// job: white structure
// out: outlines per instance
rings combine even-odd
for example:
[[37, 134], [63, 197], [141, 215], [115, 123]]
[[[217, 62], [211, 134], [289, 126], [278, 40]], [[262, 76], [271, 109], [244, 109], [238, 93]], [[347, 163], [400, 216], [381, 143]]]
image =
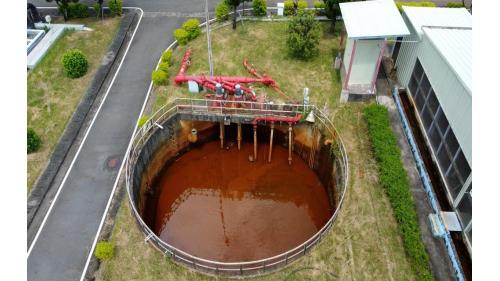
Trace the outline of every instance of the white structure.
[[372, 1], [339, 3], [348, 38], [346, 44], [341, 71], [343, 88], [340, 100], [345, 101], [357, 98], [369, 97], [373, 97], [375, 93], [375, 85], [380, 65], [386, 46], [386, 41], [387, 37], [404, 36], [410, 34], [393, 0], [376, 0]]
[[414, 104], [420, 123], [421, 130], [424, 134], [434, 160], [437, 164], [446, 189], [448, 200], [459, 217], [465, 242], [471, 254], [472, 240], [472, 114], [472, 17], [466, 9], [410, 7], [403, 7], [403, 18], [411, 31], [411, 35], [404, 37], [400, 46], [397, 56], [396, 67], [399, 80], [402, 86], [407, 88], [410, 97]]

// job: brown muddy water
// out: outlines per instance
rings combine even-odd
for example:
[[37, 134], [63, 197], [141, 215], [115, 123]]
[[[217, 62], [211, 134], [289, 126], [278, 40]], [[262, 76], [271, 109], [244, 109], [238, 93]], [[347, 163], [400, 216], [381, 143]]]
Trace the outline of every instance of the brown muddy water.
[[288, 150], [280, 145], [273, 146], [272, 163], [267, 163], [268, 146], [259, 143], [258, 162], [249, 162], [249, 155], [253, 155], [253, 144], [243, 142], [240, 152], [234, 143], [230, 143], [222, 150], [219, 141], [212, 141], [194, 147], [170, 165], [164, 168], [155, 181], [156, 195], [155, 193], [156, 211], [150, 221], [151, 227], [161, 239], [181, 250], [201, 258], [225, 262], [248, 261], [271, 257], [296, 247], [316, 233], [328, 220], [332, 213], [327, 193], [316, 175], [299, 156], [293, 155], [293, 165], [288, 165]]

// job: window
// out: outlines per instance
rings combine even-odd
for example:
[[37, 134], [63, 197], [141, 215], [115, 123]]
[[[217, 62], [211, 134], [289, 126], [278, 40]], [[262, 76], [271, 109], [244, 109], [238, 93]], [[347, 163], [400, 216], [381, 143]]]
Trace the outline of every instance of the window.
[[470, 193], [466, 192], [462, 198], [460, 202], [457, 207], [458, 215], [462, 223], [463, 228], [465, 228], [469, 223], [472, 219], [472, 199], [470, 195]]
[[448, 174], [445, 176], [448, 187], [453, 200], [457, 197], [460, 191], [463, 184], [463, 183], [460, 179], [458, 174], [453, 164], [452, 166], [451, 164]]
[[437, 128], [434, 123], [434, 125], [430, 129], [428, 134], [431, 144], [432, 147], [435, 152], [437, 152], [440, 144], [441, 142], [441, 137], [438, 131], [437, 132]]
[[454, 163], [457, 169], [458, 173], [464, 182], [466, 181], [471, 171], [470, 167], [462, 151], [460, 151]]
[[429, 128], [432, 122], [433, 117], [427, 107], [424, 107], [424, 109], [421, 113], [421, 116], [425, 130], [428, 132], [429, 130]]
[[[423, 108], [425, 102], [425, 98], [421, 90], [419, 88], [417, 91], [416, 89], [417, 96], [416, 94], [415, 100], [417, 109], [419, 109]], [[419, 111], [420, 113], [420, 110]]]
[[471, 245], [472, 245], [472, 226], [467, 234], [466, 232], [466, 234], [468, 239]]
[[447, 133], [445, 137], [445, 143], [449, 153], [453, 157], [454, 157], [459, 148], [459, 145], [457, 140], [451, 128], [450, 128]]
[[426, 97], [428, 93], [431, 88], [431, 87], [430, 83], [425, 74], [420, 84], [420, 87], [423, 92]]
[[419, 60], [420, 59], [417, 59], [415, 65], [412, 76], [413, 75], [417, 80], [418, 81], [420, 81], [421, 78], [423, 73], [424, 73], [423, 68]]
[[412, 75], [410, 79], [409, 85], [408, 87], [413, 97], [415, 98], [415, 97], [417, 93], [418, 83], [414, 77]]
[[442, 171], [447, 171], [451, 163], [451, 158], [444, 146], [441, 146], [440, 150], [437, 155], [439, 165], [440, 165]]
[[448, 121], [446, 117], [441, 107], [435, 117], [436, 120], [439, 128], [442, 135], [444, 135], [449, 125]]
[[438, 109], [440, 106], [440, 105], [437, 99], [433, 90], [430, 91], [427, 103], [427, 106], [432, 110], [430, 111], [434, 114], [433, 115], [437, 113]]

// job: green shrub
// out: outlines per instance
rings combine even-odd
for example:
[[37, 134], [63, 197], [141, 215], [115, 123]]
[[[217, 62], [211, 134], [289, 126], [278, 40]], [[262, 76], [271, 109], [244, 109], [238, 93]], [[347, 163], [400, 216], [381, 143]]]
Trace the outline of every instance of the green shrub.
[[319, 16], [321, 15], [325, 15], [325, 10], [324, 12], [325, 7], [325, 3], [322, 1], [315, 1], [314, 0], [313, 5], [316, 10], [315, 9], [315, 14]]
[[362, 110], [367, 124], [373, 152], [378, 164], [379, 176], [380, 183], [388, 196], [403, 240], [403, 244], [413, 270], [417, 276], [417, 280], [435, 280], [429, 268], [429, 258], [422, 240], [413, 198], [410, 189], [410, 183], [406, 172], [400, 158], [400, 150], [391, 128], [387, 109], [379, 105], [373, 104], [367, 106]]
[[168, 81], [168, 72], [166, 72], [160, 69], [156, 70], [154, 70], [151, 77], [154, 85], [156, 86], [167, 85]]
[[303, 0], [299, 0], [297, 6], [298, 10], [305, 10], [308, 6], [308, 5], [307, 1]]
[[400, 12], [402, 12], [402, 6], [423, 7], [436, 7], [436, 4], [432, 2], [406, 2], [396, 1], [396, 5]]
[[167, 62], [160, 62], [159, 67], [158, 65], [158, 69], [168, 73], [169, 65], [169, 63]]
[[229, 7], [226, 3], [225, 1], [221, 1], [216, 7], [215, 10], [215, 14], [217, 21], [221, 22], [229, 19]]
[[65, 75], [71, 78], [78, 78], [83, 76], [87, 72], [88, 66], [88, 62], [86, 57], [80, 50], [76, 49], [71, 49], [66, 52], [63, 56], [62, 60], [63, 68]]
[[252, 3], [253, 15], [256, 16], [266, 16], [267, 14], [267, 1], [265, 0], [253, 0]]
[[36, 152], [40, 147], [42, 142], [40, 137], [32, 128], [28, 128], [27, 131], [27, 153], [29, 153]]
[[188, 43], [189, 39], [189, 33], [185, 30], [183, 28], [179, 28], [174, 31], [174, 37], [178, 42], [179, 45], [185, 45]]
[[67, 12], [68, 18], [85, 18], [89, 16], [88, 8], [89, 7], [85, 5], [80, 3], [71, 3], [68, 5]]
[[446, 4], [446, 7], [451, 8], [464, 8], [464, 7], [463, 3], [457, 2], [450, 2]]
[[121, 0], [109, 0], [108, 4], [109, 10], [110, 8], [111, 15], [116, 16], [116, 15], [121, 16], [122, 14], [122, 9], [123, 1]]
[[182, 26], [182, 27], [188, 34], [189, 40], [192, 40], [199, 36], [201, 33], [200, 23], [198, 19], [188, 19]]
[[140, 117], [138, 121], [138, 128], [140, 128], [149, 120], [150, 116], [146, 115], [144, 115]]
[[172, 54], [173, 54], [172, 50], [166, 50], [168, 51], [164, 51], [161, 57], [161, 61], [164, 62], [166, 62], [170, 64], [172, 63]]
[[295, 11], [294, 4], [293, 0], [285, 0], [284, 3], [284, 15], [286, 16], [290, 16], [295, 14]]
[[112, 243], [105, 241], [101, 241], [96, 244], [95, 254], [94, 252], [94, 254], [98, 259], [102, 261], [105, 260], [109, 260], [113, 258], [114, 254], [114, 247]]
[[102, 9], [101, 5], [97, 2], [93, 4], [93, 8], [96, 14], [96, 17], [99, 17], [102, 10]]
[[289, 55], [296, 58], [307, 60], [317, 55], [319, 51], [318, 47], [321, 33], [321, 25], [315, 20], [314, 16], [311, 12], [299, 11], [297, 16], [294, 16], [289, 23], [287, 31], [288, 35], [286, 43], [287, 45]]

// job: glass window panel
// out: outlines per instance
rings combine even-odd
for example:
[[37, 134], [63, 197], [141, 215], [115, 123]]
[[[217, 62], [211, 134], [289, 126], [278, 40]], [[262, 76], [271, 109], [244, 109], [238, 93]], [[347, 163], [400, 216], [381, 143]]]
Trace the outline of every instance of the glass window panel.
[[466, 234], [471, 245], [472, 245], [472, 226], [467, 234], [466, 232]]
[[429, 128], [432, 122], [432, 116], [428, 108], [426, 107], [425, 106], [421, 114], [422, 119], [425, 130], [425, 131], [429, 131]]
[[431, 90], [429, 94], [428, 101], [427, 100], [427, 105], [431, 110], [434, 116], [435, 113], [436, 114], [439, 107], [439, 103], [433, 90]]
[[456, 170], [452, 164], [450, 171], [446, 176], [446, 180], [449, 190], [450, 194], [454, 200], [458, 195], [463, 184], [463, 183], [460, 179]]
[[429, 90], [431, 87], [430, 83], [427, 78], [425, 74], [424, 73], [424, 77], [423, 77], [421, 82], [420, 85], [421, 90], [423, 91], [425, 96], [427, 96], [427, 94], [429, 91]]
[[417, 93], [418, 82], [416, 80], [413, 76], [410, 79], [409, 85], [408, 87], [413, 97], [415, 98], [415, 97]]
[[454, 156], [459, 148], [459, 145], [457, 140], [451, 128], [450, 128], [445, 138], [446, 147], [447, 147], [449, 153]]
[[442, 171], [447, 171], [451, 162], [452, 159], [445, 148], [443, 147], [445, 146], [441, 146], [440, 150], [437, 155], [438, 161], [439, 164]]
[[421, 90], [417, 90], [418, 95], [417, 95], [415, 99], [416, 105], [418, 112], [421, 112], [425, 102], [425, 99], [423, 95]]
[[432, 147], [435, 152], [437, 152], [442, 139], [437, 130], [436, 126], [435, 125], [429, 130], [429, 134], [428, 134], [431, 144]]
[[463, 181], [466, 181], [471, 171], [470, 167], [462, 151], [460, 151], [454, 164], [457, 168], [458, 172], [461, 177]]
[[436, 119], [437, 123], [442, 135], [444, 135], [449, 125], [448, 121], [441, 107], [436, 116]]
[[472, 219], [472, 199], [469, 193], [465, 193], [457, 207], [458, 214], [462, 222], [462, 226], [465, 228], [469, 223]]
[[418, 82], [421, 78], [423, 73], [423, 69], [421, 64], [420, 63], [418, 59], [417, 58], [413, 72], [413, 75], [417, 78]]

